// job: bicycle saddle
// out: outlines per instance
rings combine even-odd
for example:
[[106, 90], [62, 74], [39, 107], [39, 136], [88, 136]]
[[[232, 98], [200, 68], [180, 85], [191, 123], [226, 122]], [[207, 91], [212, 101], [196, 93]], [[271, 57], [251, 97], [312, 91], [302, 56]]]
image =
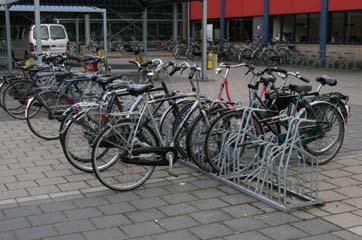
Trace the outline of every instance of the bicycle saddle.
[[292, 92], [303, 93], [307, 93], [311, 91], [312, 91], [312, 86], [306, 85], [297, 85], [291, 84], [290, 83], [289, 88]]
[[323, 77], [319, 77], [315, 80], [318, 82], [322, 84], [323, 85], [336, 86], [337, 84], [337, 80], [334, 78], [330, 77], [326, 75], [321, 76]]
[[130, 84], [128, 85], [127, 86], [127, 90], [130, 94], [135, 96], [140, 95], [146, 92], [147, 92], [153, 88], [153, 85], [151, 84]]
[[259, 83], [263, 83], [267, 85], [270, 83], [274, 83], [276, 79], [274, 76], [266, 75], [268, 76], [262, 76], [259, 81], [261, 82]]
[[96, 80], [95, 81], [100, 84], [107, 84], [112, 82], [113, 81], [118, 80], [116, 79], [121, 79], [122, 77], [118, 75], [113, 75], [115, 76], [104, 76], [96, 78]]
[[5, 73], [4, 73], [1, 75], [3, 79], [6, 79], [16, 77], [16, 74], [15, 73], [7, 72]]

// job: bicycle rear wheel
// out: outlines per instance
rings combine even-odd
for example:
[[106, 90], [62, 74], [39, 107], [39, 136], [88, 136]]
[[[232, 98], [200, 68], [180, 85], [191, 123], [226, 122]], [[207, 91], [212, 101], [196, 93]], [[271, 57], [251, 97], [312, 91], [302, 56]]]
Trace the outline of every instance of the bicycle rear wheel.
[[46, 91], [38, 94], [31, 102], [26, 110], [26, 118], [29, 129], [37, 136], [43, 139], [48, 140], [54, 140], [59, 138], [59, 129], [60, 123], [57, 118], [66, 110], [69, 105], [70, 101], [68, 97], [58, 92], [52, 91]]
[[[327, 102], [319, 102], [315, 103], [311, 103], [312, 111], [313, 113], [307, 111], [307, 119], [313, 120], [317, 120], [317, 131], [315, 131], [310, 134], [306, 134], [308, 138], [316, 139], [311, 141], [304, 145], [305, 150], [310, 153], [318, 160], [318, 164], [322, 165], [327, 163], [331, 161], [338, 153], [343, 144], [345, 131], [344, 119], [338, 110], [335, 106]], [[300, 127], [305, 128], [305, 124]], [[303, 134], [303, 130], [300, 130], [301, 134]], [[312, 159], [306, 159], [310, 161]]]
[[212, 171], [212, 169], [205, 157], [205, 142], [207, 131], [208, 131], [212, 121], [214, 119], [219, 115], [224, 108], [220, 106], [209, 110], [208, 116], [206, 117], [201, 113], [193, 122], [187, 134], [186, 141], [186, 148], [188, 157], [200, 168], [208, 172]]
[[[255, 163], [254, 161], [256, 154], [259, 154], [259, 146], [253, 144], [250, 140], [247, 133], [244, 139], [239, 138], [243, 132], [240, 128], [246, 124], [242, 123], [243, 110], [234, 111], [228, 112], [216, 118], [212, 123], [208, 131], [207, 130], [204, 146], [206, 159], [214, 171], [218, 173], [222, 171], [229, 171], [234, 170], [235, 166], [239, 167], [238, 172], [246, 171]], [[262, 134], [262, 129], [257, 120], [253, 117], [252, 125], [248, 127], [250, 135], [259, 136]]]
[[[142, 147], [155, 147], [159, 145], [158, 140], [151, 128], [147, 126], [143, 126], [136, 132], [136, 139], [134, 133], [137, 123], [129, 120], [120, 120], [115, 126], [107, 125], [97, 137], [94, 143], [92, 153], [92, 166], [98, 180], [105, 186], [113, 190], [122, 191], [130, 190], [140, 186], [150, 178], [155, 168], [155, 165], [142, 165], [126, 163], [121, 159], [128, 154], [133, 148]], [[156, 157], [152, 154], [148, 154], [144, 158], [149, 158], [151, 162]], [[102, 154], [105, 150], [106, 148], [107, 150], [106, 154]], [[137, 143], [133, 143], [135, 139]]]
[[6, 85], [2, 93], [2, 105], [5, 111], [11, 116], [17, 119], [21, 119], [21, 120], [25, 119], [25, 115], [24, 115], [28, 100], [30, 96], [33, 92], [35, 86], [34, 82], [26, 80], [22, 80], [20, 81], [12, 82]]
[[[69, 163], [79, 170], [86, 172], [93, 172], [93, 169], [91, 161], [92, 146], [91, 145], [93, 141], [96, 137], [96, 135], [103, 124], [89, 120], [90, 119], [86, 115], [90, 112], [88, 111], [77, 115], [67, 121], [65, 129], [61, 135], [61, 139], [62, 147], [64, 154]], [[99, 154], [105, 155], [108, 149], [104, 147], [104, 151]], [[101, 169], [103, 167], [99, 166]]]

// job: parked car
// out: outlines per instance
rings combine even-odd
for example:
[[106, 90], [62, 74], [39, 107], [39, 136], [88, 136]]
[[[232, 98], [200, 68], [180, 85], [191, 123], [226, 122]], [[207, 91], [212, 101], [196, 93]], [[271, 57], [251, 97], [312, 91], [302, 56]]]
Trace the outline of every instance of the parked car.
[[[69, 40], [67, 32], [64, 26], [60, 24], [41, 24], [42, 52], [52, 55], [56, 55], [66, 53], [69, 49]], [[23, 59], [26, 54], [36, 54], [36, 30], [35, 25], [31, 25], [33, 26], [22, 28], [18, 28], [15, 33], [11, 34], [13, 35], [12, 46], [14, 58], [19, 59]]]

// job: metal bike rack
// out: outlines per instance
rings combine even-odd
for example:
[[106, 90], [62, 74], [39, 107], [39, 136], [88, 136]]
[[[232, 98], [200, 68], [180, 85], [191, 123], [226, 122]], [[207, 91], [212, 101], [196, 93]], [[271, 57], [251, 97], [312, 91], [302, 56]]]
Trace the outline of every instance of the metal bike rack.
[[[300, 127], [316, 124], [317, 122], [301, 118], [282, 116], [273, 117], [268, 120], [275, 121], [285, 122], [286, 133], [283, 131], [282, 140], [277, 140], [275, 135], [258, 136], [253, 129], [253, 117], [256, 112], [266, 112], [266, 110], [254, 108], [246, 107], [242, 109], [242, 116], [239, 122], [240, 126], [236, 130], [232, 130], [223, 136], [221, 152], [219, 156], [220, 170], [217, 174], [209, 172], [207, 174], [215, 179], [235, 188], [260, 200], [271, 206], [283, 211], [287, 211], [294, 208], [299, 208], [322, 203], [318, 198], [318, 162], [310, 153], [306, 152], [302, 146], [300, 132]], [[187, 165], [193, 165], [190, 162], [186, 162]]]

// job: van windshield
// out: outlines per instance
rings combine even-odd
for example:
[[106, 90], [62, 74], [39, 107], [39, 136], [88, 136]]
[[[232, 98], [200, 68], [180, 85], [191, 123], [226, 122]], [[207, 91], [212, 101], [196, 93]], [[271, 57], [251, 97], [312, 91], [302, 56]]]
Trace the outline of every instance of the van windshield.
[[66, 38], [66, 34], [63, 27], [59, 26], [50, 26], [50, 28], [51, 38], [55, 40], [58, 39], [64, 39]]
[[[43, 40], [47, 40], [49, 39], [49, 35], [48, 28], [45, 26], [41, 26], [41, 39]], [[36, 39], [36, 27], [34, 27], [33, 34], [33, 38]]]

